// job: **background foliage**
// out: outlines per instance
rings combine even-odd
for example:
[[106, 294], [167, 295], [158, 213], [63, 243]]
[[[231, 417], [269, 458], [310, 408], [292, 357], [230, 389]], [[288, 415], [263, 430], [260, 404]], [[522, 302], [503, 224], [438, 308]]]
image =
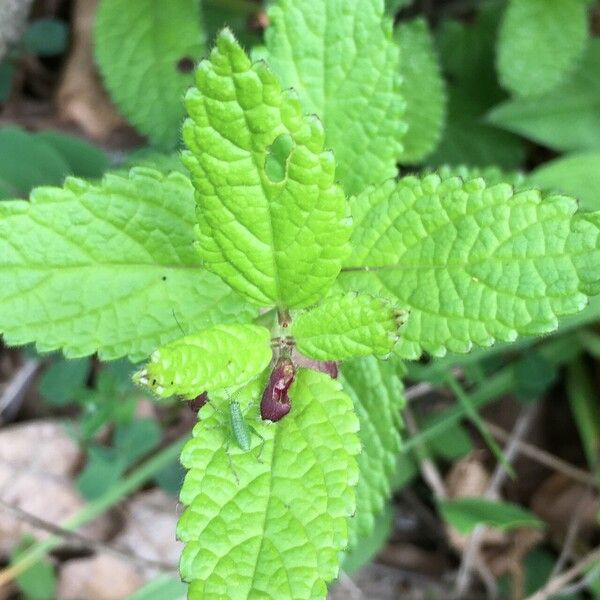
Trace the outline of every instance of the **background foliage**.
[[[598, 291], [597, 216], [589, 213], [600, 208], [600, 55], [597, 2], [582, 0], [519, 0], [440, 3], [397, 1], [215, 1], [101, 0], [92, 29], [83, 2], [38, 2], [0, 64], [0, 325], [6, 346], [0, 356], [0, 407], [3, 419], [35, 423], [42, 416], [63, 420], [81, 455], [68, 483], [86, 503], [70, 528], [103, 513], [145, 483], [177, 495], [184, 475], [175, 459], [195, 417], [189, 408], [166, 399], [149, 403], [129, 381], [134, 365], [160, 345], [215, 324], [247, 322], [259, 315], [257, 306], [282, 303], [301, 309], [315, 301], [344, 269], [334, 289], [318, 309], [295, 316], [293, 331], [304, 354], [320, 360], [345, 360], [337, 383], [313, 372], [301, 375], [296, 410], [279, 430], [261, 429], [265, 465], [236, 451], [233, 472], [221, 430], [196, 428], [182, 456], [189, 473], [181, 496], [188, 506], [178, 532], [187, 543], [182, 570], [193, 572], [192, 597], [240, 593], [231, 575], [243, 571], [245, 590], [272, 579], [291, 597], [321, 597], [342, 549], [344, 572], [354, 573], [379, 554], [374, 564], [354, 577], [370, 594], [383, 564], [423, 575], [406, 585], [439, 595], [484, 592], [490, 573], [505, 596], [524, 597], [555, 581], [568, 560], [582, 567], [570, 598], [596, 597], [597, 590], [598, 464], [597, 325], [600, 303], [587, 297]], [[48, 545], [21, 534], [4, 557], [11, 566], [0, 572], [0, 582], [12, 581], [24, 598], [60, 598], [72, 556], [54, 552], [64, 535]], [[229, 93], [214, 86], [214, 76], [227, 77], [218, 56], [194, 73], [226, 24], [253, 58], [267, 60], [255, 67], [221, 36], [219, 49], [260, 79], [260, 93], [276, 99], [276, 116], [247, 108], [258, 88], [241, 90], [233, 100], [249, 127], [230, 131], [216, 104], [203, 103], [202, 94]], [[227, 514], [229, 544], [246, 528], [263, 537], [305, 568], [286, 582], [277, 568], [260, 574], [228, 564], [229, 545], [198, 584], [196, 557], [209, 551], [224, 528], [220, 510]], [[333, 536], [326, 544], [305, 513], [305, 499], [316, 495], [307, 476], [333, 451], [348, 456], [343, 482], [356, 481], [356, 518], [350, 520], [347, 548], [342, 524], [355, 502], [342, 490], [337, 471], [328, 472]], [[130, 599], [180, 598], [186, 588], [172, 576], [154, 572], [132, 586]], [[249, 199], [261, 210], [241, 227], [226, 225], [228, 212], [258, 180], [263, 191]], [[362, 451], [354, 464], [356, 424], [335, 414], [328, 398], [357, 411]], [[216, 160], [240, 186], [226, 195], [211, 177]], [[199, 456], [214, 468], [213, 485], [198, 491]], [[277, 530], [288, 511], [306, 533], [286, 536]], [[262, 143], [246, 145], [254, 120], [270, 123]], [[392, 357], [382, 361], [402, 324], [406, 307], [412, 311]], [[285, 439], [297, 440], [299, 463], [279, 451]], [[343, 193], [349, 196], [355, 225], [350, 247]], [[236, 480], [260, 471], [238, 500]], [[318, 239], [321, 263], [307, 253], [309, 236]], [[265, 548], [256, 548], [257, 565], [275, 564]], [[315, 206], [328, 205], [328, 220], [310, 220]], [[200, 231], [200, 254], [195, 250], [197, 213], [207, 217]], [[208, 423], [223, 424], [223, 414], [202, 409]], [[421, 557], [410, 565], [397, 558], [409, 548]], [[279, 276], [291, 265], [305, 265], [288, 280]], [[298, 498], [287, 498], [285, 489], [305, 485]], [[210, 516], [194, 508], [219, 500]], [[347, 594], [344, 577], [330, 593]], [[448, 589], [446, 574], [458, 572], [455, 587]], [[201, 267], [207, 263], [235, 290]], [[97, 538], [82, 545], [101, 553]], [[249, 266], [245, 257], [254, 252], [261, 259]], [[192, 153], [179, 160], [184, 140]], [[341, 302], [346, 319], [334, 323]], [[264, 231], [265, 214], [277, 233]], [[20, 351], [7, 346], [39, 342]], [[236, 148], [221, 142], [232, 134]]]

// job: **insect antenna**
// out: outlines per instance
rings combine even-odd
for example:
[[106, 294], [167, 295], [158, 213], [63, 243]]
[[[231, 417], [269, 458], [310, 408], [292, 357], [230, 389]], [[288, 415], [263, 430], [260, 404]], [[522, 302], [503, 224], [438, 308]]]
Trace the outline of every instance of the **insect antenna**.
[[187, 335], [186, 333], [182, 327], [177, 317], [174, 309], [171, 310], [171, 311], [176, 322], [179, 328], [184, 336]]

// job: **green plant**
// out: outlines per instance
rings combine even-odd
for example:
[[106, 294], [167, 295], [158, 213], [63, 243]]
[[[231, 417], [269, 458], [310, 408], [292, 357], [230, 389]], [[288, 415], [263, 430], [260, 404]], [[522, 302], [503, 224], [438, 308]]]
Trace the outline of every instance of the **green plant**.
[[[415, 360], [425, 353], [438, 357], [553, 331], [561, 317], [579, 312], [600, 288], [600, 214], [578, 211], [575, 199], [551, 192], [540, 192], [514, 174], [447, 169], [397, 179], [397, 161], [421, 162], [440, 138], [445, 96], [427, 28], [419, 21], [394, 34], [381, 0], [344, 2], [347, 19], [338, 18], [337, 3], [285, 0], [272, 5], [263, 62], [252, 63], [228, 29], [219, 34], [210, 58], [200, 63], [187, 96], [183, 162], [190, 174], [138, 167], [125, 174], [108, 174], [100, 183], [68, 178], [63, 188], [37, 188], [28, 202], [10, 201], [0, 203], [0, 329], [9, 345], [35, 341], [41, 351], [61, 348], [68, 357], [79, 357], [97, 352], [102, 359], [148, 360], [134, 378], [160, 397], [177, 395], [190, 400], [207, 391], [209, 399], [180, 458], [188, 471], [180, 496], [186, 507], [177, 533], [185, 545], [180, 568], [191, 598], [322, 598], [337, 573], [342, 552], [356, 550], [363, 538], [381, 540], [400, 447], [403, 359]], [[276, 359], [291, 359], [297, 368], [289, 388], [279, 390], [291, 409], [280, 420], [261, 419], [260, 406]], [[518, 165], [521, 142], [487, 125], [477, 125], [475, 136], [502, 167]], [[159, 143], [175, 145], [180, 109], [159, 114], [154, 105], [140, 127], [154, 129]], [[242, 444], [230, 444], [230, 426], [223, 417], [233, 398], [253, 432]], [[457, 76], [449, 95], [449, 115], [464, 92], [459, 83], [478, 84], [467, 60], [453, 67]], [[171, 76], [149, 78], [125, 72], [132, 84], [165, 87], [170, 107], [176, 105]], [[399, 55], [404, 35], [417, 39], [421, 66], [410, 65]], [[488, 93], [463, 119], [472, 123], [502, 94], [491, 84]], [[490, 380], [488, 399], [514, 384], [513, 371]], [[447, 41], [486, 37], [462, 27], [447, 27]], [[408, 85], [425, 68], [435, 97]], [[475, 394], [465, 398], [451, 425], [466, 412], [474, 421]], [[324, 373], [324, 361], [345, 361], [338, 381]], [[199, 43], [195, 28], [192, 36], [166, 33], [168, 42]], [[453, 149], [442, 142], [430, 162], [446, 162]], [[110, 2], [105, 2], [98, 32], [109, 22]], [[493, 522], [526, 518], [509, 510]], [[423, 97], [433, 100], [426, 114], [416, 109]], [[313, 361], [314, 369], [302, 368], [298, 351]], [[180, 49], [165, 59], [172, 70], [180, 58]], [[459, 516], [478, 522], [464, 502]], [[484, 62], [490, 58], [484, 50], [469, 59]]]

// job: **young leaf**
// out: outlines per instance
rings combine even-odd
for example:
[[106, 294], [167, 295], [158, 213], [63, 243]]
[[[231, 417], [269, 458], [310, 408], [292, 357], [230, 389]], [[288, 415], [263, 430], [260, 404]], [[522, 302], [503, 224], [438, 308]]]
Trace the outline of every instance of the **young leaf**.
[[174, 174], [164, 177], [152, 170], [133, 170], [128, 178], [108, 174], [100, 184], [93, 184], [69, 178], [63, 188], [40, 188], [34, 191], [30, 201], [3, 201], [0, 205], [0, 280], [0, 330], [9, 344], [23, 344], [35, 341], [42, 352], [62, 348], [67, 356], [76, 357], [98, 352], [106, 360], [128, 355], [134, 360], [145, 358], [157, 347], [182, 335], [180, 326], [187, 332], [205, 328], [215, 322], [243, 321], [256, 313], [216, 277], [202, 269], [199, 258], [193, 247], [195, 217], [192, 186], [184, 175]]
[[405, 118], [408, 124], [408, 130], [403, 140], [404, 149], [399, 158], [403, 164], [412, 164], [420, 162], [435, 149], [442, 135], [444, 125], [446, 104], [445, 83], [442, 76], [432, 37], [425, 20], [419, 18], [412, 21], [401, 22], [395, 31], [394, 37], [401, 49], [401, 71], [403, 78], [403, 92], [406, 102]]
[[149, 363], [133, 376], [136, 382], [147, 386], [160, 397], [168, 397], [176, 394], [185, 398], [190, 399], [205, 391], [211, 393], [231, 387], [235, 388], [246, 384], [254, 377], [260, 374], [268, 365], [272, 356], [269, 330], [261, 326], [232, 324], [234, 325], [219, 325], [176, 340], [154, 351], [151, 356]]
[[370, 295], [350, 293], [342, 296], [336, 295], [328, 297], [316, 308], [300, 314], [294, 319], [292, 332], [299, 351], [305, 355], [318, 360], [341, 360], [374, 354], [381, 356], [389, 353], [398, 339], [398, 329], [406, 320], [406, 314], [387, 301]]
[[567, 155], [543, 164], [528, 175], [527, 181], [532, 185], [557, 192], [571, 195], [579, 200], [582, 209], [592, 211], [600, 210], [600, 151]]
[[547, 92], [558, 85], [581, 57], [585, 49], [587, 38], [587, 6], [583, 0], [510, 0], [503, 18], [498, 37], [498, 69], [501, 82], [509, 90], [517, 95], [532, 96]]
[[96, 58], [111, 96], [125, 116], [156, 145], [170, 148], [175, 146], [180, 138], [180, 128], [185, 112], [180, 98], [193, 81], [193, 68], [205, 50], [205, 37], [202, 29], [199, 3], [195, 0], [102, 0], [96, 16], [95, 45]]
[[323, 121], [327, 137], [326, 146], [334, 149], [338, 165], [336, 178], [341, 181], [348, 194], [360, 193], [368, 184], [380, 183], [396, 174], [396, 162], [402, 151], [402, 140], [406, 127], [403, 117], [405, 107], [400, 90], [399, 49], [392, 39], [392, 22], [385, 14], [384, 0], [346, 0], [342, 3], [307, 0], [281, 0], [269, 8], [270, 26], [265, 33], [269, 63], [282, 80], [284, 87], [290, 86], [298, 90], [305, 111], [316, 113]]
[[312, 304], [326, 291], [338, 275], [343, 258], [347, 255], [350, 228], [345, 219], [346, 205], [343, 191], [334, 182], [335, 165], [332, 153], [323, 150], [324, 136], [321, 124], [316, 118], [303, 117], [299, 101], [291, 92], [283, 92], [277, 79], [264, 63], [252, 64], [229, 30], [223, 30], [209, 59], [200, 63], [196, 76], [196, 87], [187, 92], [186, 103], [190, 117], [184, 125], [184, 140], [191, 151], [184, 154], [184, 162], [192, 174], [198, 208], [200, 253], [207, 267], [223, 278], [227, 283], [257, 304], [300, 307]]
[[400, 450], [401, 440], [399, 431], [401, 423], [400, 412], [405, 405], [405, 399], [400, 378], [404, 371], [400, 362], [396, 359], [388, 361], [380, 361], [371, 356], [344, 364], [340, 377], [345, 392], [351, 397], [360, 422], [360, 436], [362, 451], [358, 459], [359, 469], [359, 479], [356, 491], [356, 514], [349, 524], [350, 551], [354, 550], [359, 539], [371, 536], [376, 521], [391, 494], [391, 483], [396, 471], [397, 456]]
[[565, 81], [549, 92], [538, 97], [515, 98], [496, 107], [489, 115], [488, 120], [498, 126], [560, 151], [600, 150], [600, 78], [596, 76], [600, 68], [600, 39], [592, 39], [588, 45], [588, 49], [578, 68]]
[[514, 191], [510, 185], [500, 184], [487, 188], [482, 178], [464, 182], [459, 177], [442, 180], [437, 175], [420, 178], [411, 176], [367, 190], [353, 201], [352, 207], [355, 220], [354, 251], [342, 273], [341, 282], [346, 289], [365, 290], [387, 296], [410, 310], [410, 317], [401, 330], [396, 350], [405, 358], [417, 358], [423, 350], [439, 357], [447, 350], [466, 353], [475, 344], [489, 347], [495, 340], [512, 341], [519, 335], [536, 335], [556, 329], [558, 316], [579, 312], [587, 303], [587, 294], [596, 293], [600, 275], [598, 263], [599, 214], [595, 213], [575, 215], [577, 204], [573, 199], [562, 196], [544, 196], [536, 190]]
[[[301, 368], [290, 391], [292, 411], [278, 423], [260, 422], [256, 405], [246, 412], [246, 420], [252, 427], [252, 446], [246, 453], [229, 441], [227, 418], [207, 405], [200, 412], [201, 418], [182, 454], [182, 463], [189, 469], [181, 493], [181, 500], [187, 507], [179, 521], [178, 536], [185, 544], [180, 566], [183, 580], [190, 582], [189, 598], [293, 598], [297, 600], [326, 598], [326, 583], [336, 577], [340, 552], [347, 544], [347, 518], [354, 512], [354, 487], [358, 474], [355, 457], [360, 449], [357, 433], [358, 424], [350, 398], [341, 390], [341, 385], [324, 374]], [[252, 385], [247, 395], [255, 400], [260, 394], [260, 386]]]
[[440, 510], [445, 520], [462, 534], [469, 534], [478, 524], [482, 523], [499, 529], [506, 530], [522, 527], [543, 527], [543, 522], [533, 514], [516, 504], [489, 500], [478, 497], [467, 497], [454, 500], [440, 502]]

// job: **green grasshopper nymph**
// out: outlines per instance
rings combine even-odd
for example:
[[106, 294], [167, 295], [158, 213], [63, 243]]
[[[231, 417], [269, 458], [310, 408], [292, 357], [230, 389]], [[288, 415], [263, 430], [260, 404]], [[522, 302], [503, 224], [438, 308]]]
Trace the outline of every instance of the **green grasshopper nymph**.
[[239, 391], [231, 397], [225, 389], [225, 391], [229, 399], [227, 412], [223, 411], [216, 407], [214, 403], [209, 401], [206, 404], [212, 408], [219, 417], [221, 422], [217, 425], [206, 427], [210, 430], [218, 429], [221, 430], [226, 429], [225, 450], [230, 468], [235, 478], [238, 485], [240, 484], [239, 476], [234, 466], [230, 450], [232, 443], [244, 453], [251, 451], [252, 447], [252, 435], [256, 435], [261, 441], [259, 450], [255, 458], [260, 462], [266, 439], [249, 423], [246, 415], [240, 403], [236, 398], [239, 393]]

